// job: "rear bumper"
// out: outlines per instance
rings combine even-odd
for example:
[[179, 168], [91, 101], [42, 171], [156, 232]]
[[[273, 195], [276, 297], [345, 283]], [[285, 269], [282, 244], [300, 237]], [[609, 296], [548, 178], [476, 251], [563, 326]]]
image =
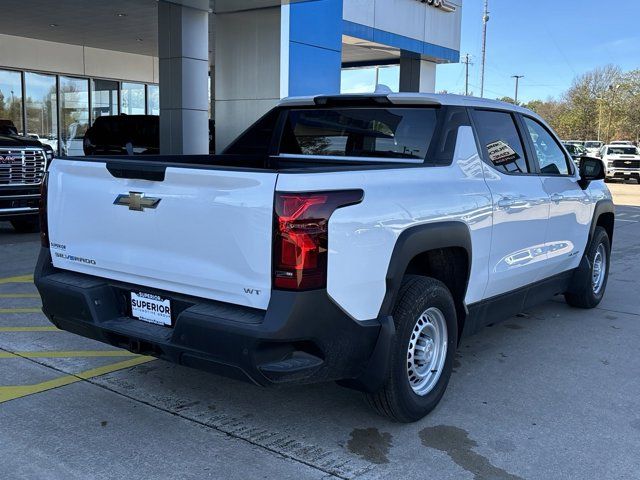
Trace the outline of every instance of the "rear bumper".
[[[389, 319], [356, 322], [334, 304], [324, 290], [301, 292], [273, 291], [267, 311], [184, 296], [57, 269], [52, 266], [49, 249], [42, 249], [35, 272], [35, 283], [42, 297], [43, 311], [50, 321], [59, 328], [139, 353], [151, 355], [180, 364], [264, 385], [280, 383], [306, 383], [344, 379], [353, 387], [366, 390], [376, 390], [386, 373], [386, 364], [380, 365], [379, 358], [387, 358], [385, 352], [393, 331], [388, 328]], [[171, 299], [174, 318], [174, 328], [149, 324], [132, 318], [127, 313], [129, 300], [126, 294], [132, 290], [149, 292]]]
[[40, 194], [39, 190], [39, 186], [34, 187], [16, 186], [2, 186], [0, 189], [0, 220], [10, 220], [27, 216], [31, 216], [38, 215]]

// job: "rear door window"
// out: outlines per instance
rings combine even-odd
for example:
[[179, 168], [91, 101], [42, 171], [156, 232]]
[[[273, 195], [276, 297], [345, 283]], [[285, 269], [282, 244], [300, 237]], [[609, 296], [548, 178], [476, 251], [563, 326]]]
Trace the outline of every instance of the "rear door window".
[[483, 149], [484, 156], [493, 167], [499, 171], [510, 174], [527, 174], [531, 172], [525, 156], [525, 150], [512, 114], [504, 112], [485, 110], [474, 110], [472, 115], [479, 140]]
[[436, 128], [439, 110], [432, 108], [363, 108], [294, 109], [288, 112], [283, 132], [280, 148], [280, 155], [303, 155], [327, 157], [348, 157], [394, 159], [414, 163], [424, 162]]

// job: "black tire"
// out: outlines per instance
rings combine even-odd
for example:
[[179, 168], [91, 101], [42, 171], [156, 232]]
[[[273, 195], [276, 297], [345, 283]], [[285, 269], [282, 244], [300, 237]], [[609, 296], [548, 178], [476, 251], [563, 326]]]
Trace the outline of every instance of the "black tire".
[[[446, 389], [451, 375], [458, 336], [456, 311], [453, 298], [447, 287], [440, 281], [427, 277], [411, 275], [406, 276], [400, 289], [393, 313], [396, 335], [391, 350], [388, 376], [381, 390], [366, 395], [368, 403], [378, 413], [395, 421], [406, 423], [417, 421], [434, 409], [441, 399]], [[412, 334], [421, 315], [430, 307], [435, 307], [443, 314], [447, 332], [447, 349], [441, 375], [431, 390], [423, 395], [418, 395], [411, 386], [408, 373], [408, 351]]]
[[35, 218], [30, 218], [26, 219], [15, 219], [10, 222], [15, 230], [19, 233], [34, 233], [39, 231], [40, 229], [39, 219]]
[[[597, 226], [593, 236], [585, 254], [588, 261], [589, 269], [579, 270], [575, 274], [568, 292], [564, 295], [568, 304], [574, 307], [589, 309], [597, 306], [601, 301], [604, 295], [607, 285], [610, 263], [610, 252], [611, 246], [609, 237], [606, 231], [603, 227]], [[595, 291], [593, 280], [594, 268], [595, 264], [594, 261], [600, 246], [602, 246], [601, 252], [605, 253], [604, 277], [601, 285], [597, 291]]]

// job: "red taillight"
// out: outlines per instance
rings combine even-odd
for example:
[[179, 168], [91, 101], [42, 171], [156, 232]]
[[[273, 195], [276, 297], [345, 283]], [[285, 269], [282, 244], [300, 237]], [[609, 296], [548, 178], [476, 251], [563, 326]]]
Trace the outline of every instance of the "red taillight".
[[273, 258], [273, 288], [301, 290], [322, 288], [326, 287], [327, 267], [328, 231], [328, 220], [337, 208], [358, 203], [362, 200], [363, 194], [361, 190], [302, 193], [276, 193]]
[[49, 248], [48, 224], [47, 217], [47, 194], [48, 176], [48, 172], [45, 172], [43, 179], [40, 189], [39, 211], [40, 223], [40, 233], [41, 243], [42, 247]]

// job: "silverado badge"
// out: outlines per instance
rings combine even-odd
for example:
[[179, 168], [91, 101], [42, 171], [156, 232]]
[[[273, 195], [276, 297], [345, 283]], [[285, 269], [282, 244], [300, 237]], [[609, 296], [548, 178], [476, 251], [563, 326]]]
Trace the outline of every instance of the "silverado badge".
[[146, 197], [144, 193], [138, 192], [130, 192], [127, 194], [121, 194], [117, 196], [114, 202], [114, 205], [128, 206], [129, 210], [140, 211], [144, 211], [145, 208], [155, 209], [162, 199], [158, 198]]

